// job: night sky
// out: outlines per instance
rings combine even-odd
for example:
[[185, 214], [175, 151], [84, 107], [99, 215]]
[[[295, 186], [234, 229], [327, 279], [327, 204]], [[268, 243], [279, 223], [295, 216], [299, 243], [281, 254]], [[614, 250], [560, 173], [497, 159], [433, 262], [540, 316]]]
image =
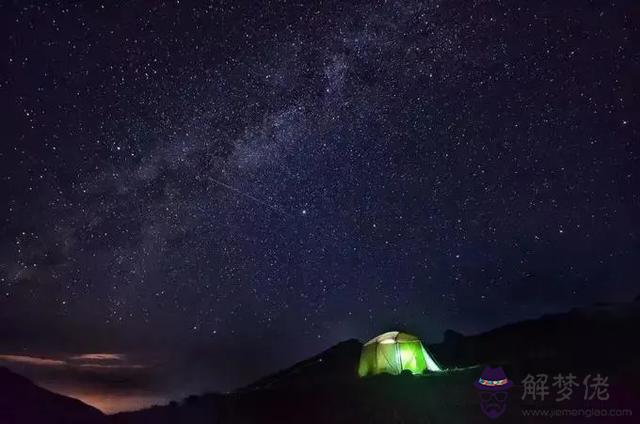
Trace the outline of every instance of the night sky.
[[0, 363], [21, 370], [47, 387], [78, 396], [109, 412], [208, 390], [229, 390], [352, 337], [366, 340], [384, 331], [401, 328], [437, 343], [447, 328], [469, 335], [507, 323], [601, 301], [627, 301], [639, 294], [640, 232], [640, 43], [638, 2], [532, 1], [327, 1], [323, 2], [181, 1], [30, 2], [2, 1], [0, 64], [0, 199]]

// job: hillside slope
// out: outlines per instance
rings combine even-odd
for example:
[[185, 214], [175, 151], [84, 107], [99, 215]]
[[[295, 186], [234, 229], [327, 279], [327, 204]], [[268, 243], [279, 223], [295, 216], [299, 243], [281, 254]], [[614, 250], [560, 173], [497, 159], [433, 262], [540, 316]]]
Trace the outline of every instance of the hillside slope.
[[0, 367], [0, 423], [5, 424], [90, 424], [105, 424], [110, 421], [98, 410], [78, 400], [54, 393], [37, 386], [27, 379], [5, 368]]
[[[360, 379], [355, 376], [362, 343], [355, 340], [343, 342], [322, 353], [258, 381], [231, 394], [194, 396], [184, 402], [137, 412], [119, 414], [113, 417], [117, 424], [168, 423], [272, 423], [295, 422], [318, 423], [415, 423], [487, 422], [479, 409], [478, 395], [472, 386], [486, 364], [502, 366], [514, 384], [509, 408], [501, 420], [505, 422], [545, 422], [545, 418], [521, 416], [526, 408], [556, 408], [560, 406], [550, 397], [542, 402], [523, 401], [521, 382], [527, 374], [546, 373], [550, 375], [574, 373], [581, 379], [588, 374], [601, 373], [609, 378], [611, 400], [605, 404], [584, 404], [581, 393], [572, 402], [560, 405], [565, 408], [605, 407], [610, 408], [640, 407], [640, 345], [632, 341], [640, 322], [640, 301], [627, 304], [599, 305], [504, 326], [482, 334], [468, 337], [449, 331], [444, 342], [430, 347], [438, 359], [450, 368], [448, 372], [421, 376], [382, 376]], [[580, 419], [567, 418], [562, 422], [581, 422]]]

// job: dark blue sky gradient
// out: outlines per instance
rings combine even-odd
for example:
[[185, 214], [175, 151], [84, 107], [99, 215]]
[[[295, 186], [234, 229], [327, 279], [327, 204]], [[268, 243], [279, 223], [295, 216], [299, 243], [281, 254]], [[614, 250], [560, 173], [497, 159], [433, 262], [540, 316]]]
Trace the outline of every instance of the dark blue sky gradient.
[[0, 64], [0, 87], [3, 141], [0, 150], [0, 279], [0, 353], [49, 356], [89, 352], [123, 352], [146, 363], [162, 364], [146, 385], [169, 396], [205, 389], [227, 389], [350, 337], [366, 339], [389, 329], [401, 328], [437, 341], [446, 328], [472, 334], [506, 323], [598, 301], [625, 301], [638, 294], [637, 265], [640, 260], [639, 219], [638, 7], [631, 1], [592, 4], [580, 1], [372, 2], [327, 1], [321, 4], [284, 2], [17, 2], [2, 5], [3, 47]]

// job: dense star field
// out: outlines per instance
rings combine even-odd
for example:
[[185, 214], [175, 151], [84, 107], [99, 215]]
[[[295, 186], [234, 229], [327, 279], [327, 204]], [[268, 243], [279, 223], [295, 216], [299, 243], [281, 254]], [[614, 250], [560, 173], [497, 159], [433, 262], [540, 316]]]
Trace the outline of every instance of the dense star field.
[[[207, 390], [228, 390], [352, 336], [364, 340], [389, 329], [403, 328], [436, 342], [446, 328], [470, 334], [511, 322], [597, 301], [626, 301], [638, 295], [640, 200], [638, 5], [633, 2], [429, 1], [348, 2], [138, 1], [126, 2], [4, 2], [1, 7], [2, 47], [0, 66], [2, 141], [0, 149], [0, 359], [30, 368], [42, 383], [112, 411]], [[114, 396], [108, 405], [101, 397], [107, 392]], [[127, 405], [114, 399], [127, 394]]]

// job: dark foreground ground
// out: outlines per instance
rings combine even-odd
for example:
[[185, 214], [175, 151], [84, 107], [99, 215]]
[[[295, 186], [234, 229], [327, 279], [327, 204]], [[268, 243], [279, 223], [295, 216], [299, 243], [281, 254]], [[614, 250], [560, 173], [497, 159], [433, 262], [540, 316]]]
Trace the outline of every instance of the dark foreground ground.
[[[448, 331], [443, 343], [429, 348], [448, 369], [446, 373], [418, 376], [380, 376], [361, 379], [355, 375], [362, 344], [356, 340], [345, 341], [318, 355], [230, 394], [207, 394], [140, 411], [106, 416], [81, 402], [49, 392], [34, 385], [28, 380], [5, 369], [0, 369], [0, 424], [60, 423], [140, 424], [189, 423], [193, 424], [290, 423], [475, 423], [498, 422], [538, 423], [609, 422], [636, 423], [640, 414], [640, 344], [637, 330], [640, 324], [640, 300], [625, 304], [599, 305], [510, 325], [483, 334], [467, 337]], [[473, 384], [486, 365], [502, 366], [515, 385], [509, 389], [505, 414], [491, 421], [482, 413], [478, 394]], [[554, 376], [576, 375], [570, 400], [557, 402], [560, 387], [554, 385]], [[529, 375], [547, 377], [547, 383], [538, 387], [536, 399], [525, 391], [523, 380]], [[606, 387], [600, 387], [600, 398], [591, 395], [597, 388], [584, 384], [584, 377], [593, 379], [598, 374], [606, 379]], [[540, 391], [548, 393], [541, 400]], [[552, 418], [544, 414], [563, 415]]]
[[[479, 407], [478, 395], [470, 383], [477, 377], [479, 370], [473, 368], [432, 377], [397, 377], [385, 376], [348, 383], [337, 387], [330, 384], [292, 390], [278, 389], [237, 394], [227, 398], [204, 397], [179, 406], [151, 410], [138, 414], [123, 414], [115, 418], [118, 423], [163, 422], [216, 423], [424, 423], [485, 423], [491, 420], [484, 416]], [[522, 401], [520, 388], [512, 388], [506, 411], [498, 420], [502, 422], [545, 422], [550, 418], [527, 417], [523, 411], [542, 411], [548, 408], [578, 409], [588, 407], [576, 392], [576, 401], [560, 406], [554, 401]], [[627, 397], [620, 397], [629, 387], [624, 388], [616, 381], [619, 388], [616, 393], [617, 400], [609, 402], [593, 402], [588, 408], [615, 408], [637, 406], [638, 394], [627, 393]], [[590, 419], [590, 422], [637, 422], [630, 418], [618, 418], [611, 420]], [[584, 422], [584, 417], [554, 418], [555, 422]]]

